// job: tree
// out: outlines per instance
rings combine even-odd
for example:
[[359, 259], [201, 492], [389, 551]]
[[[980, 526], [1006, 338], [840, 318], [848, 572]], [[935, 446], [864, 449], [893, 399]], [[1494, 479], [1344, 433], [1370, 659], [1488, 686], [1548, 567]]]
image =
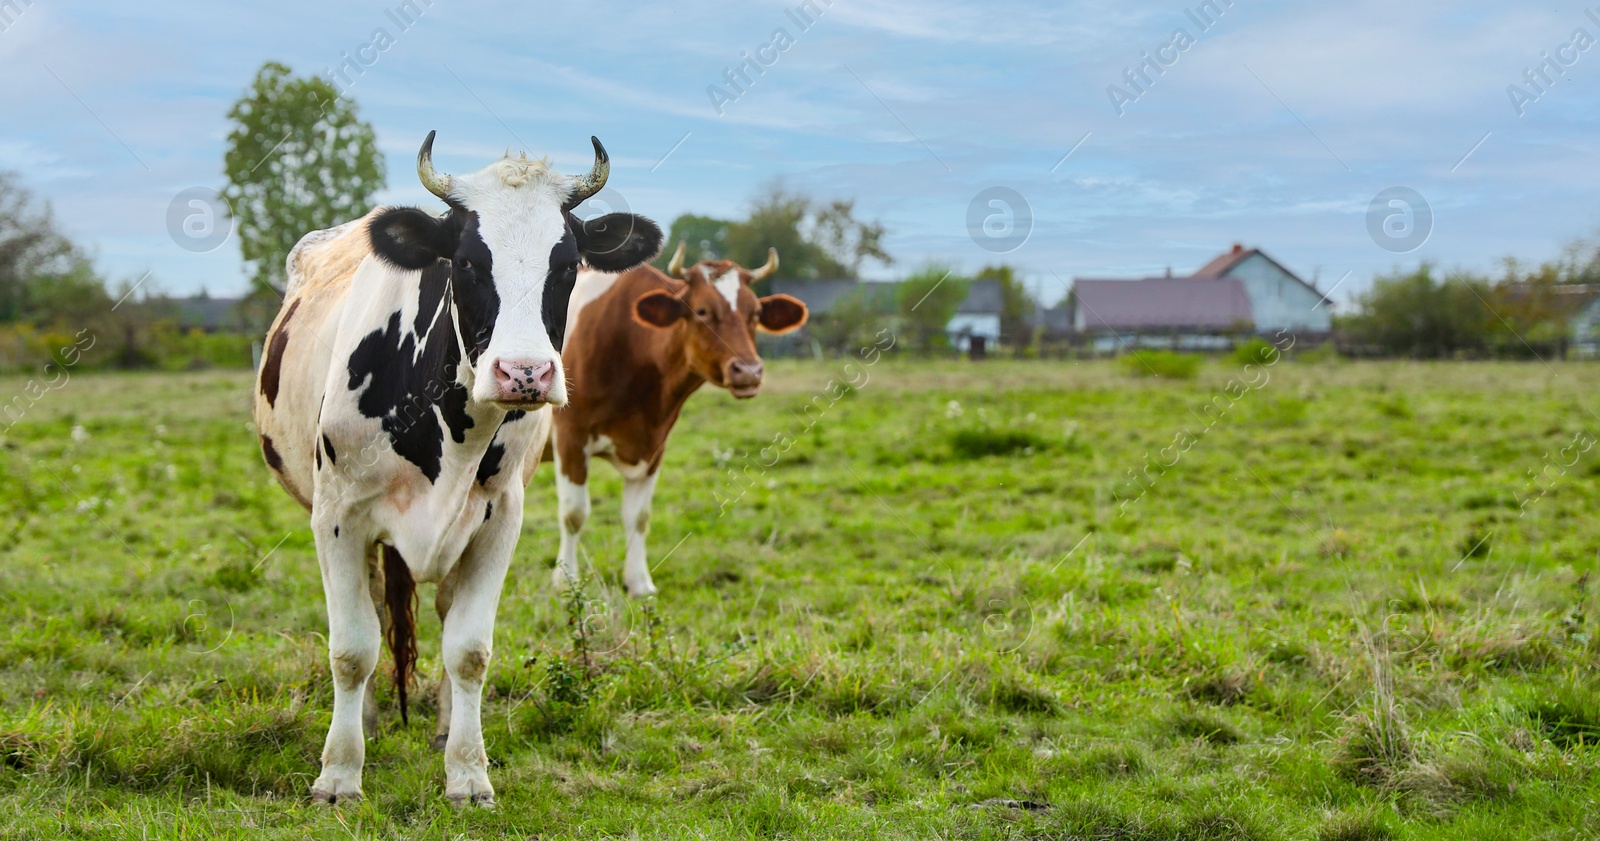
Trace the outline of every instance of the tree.
[[1488, 282], [1481, 278], [1458, 275], [1435, 277], [1431, 264], [1424, 263], [1411, 273], [1377, 277], [1371, 289], [1357, 300], [1357, 313], [1340, 321], [1350, 340], [1359, 345], [1389, 354], [1423, 358], [1446, 358], [1464, 353], [1481, 353], [1487, 348], [1490, 330], [1499, 325], [1485, 304], [1494, 294]]
[[725, 243], [731, 223], [727, 221], [693, 214], [682, 214], [672, 222], [669, 235], [661, 252], [654, 264], [658, 268], [665, 271], [679, 242], [687, 243], [686, 264], [692, 264], [701, 260], [716, 260], [724, 258]]
[[991, 279], [999, 281], [1002, 295], [1001, 326], [1000, 343], [1013, 348], [1028, 346], [1032, 337], [1032, 325], [1036, 304], [1016, 276], [1013, 268], [1009, 265], [987, 266], [978, 273], [977, 279]]
[[970, 283], [968, 279], [955, 276], [952, 269], [936, 264], [931, 264], [906, 279], [898, 287], [897, 306], [913, 347], [925, 354], [947, 346], [946, 328], [967, 296]]
[[306, 232], [330, 227], [357, 218], [369, 210], [373, 194], [385, 184], [384, 162], [378, 151], [372, 126], [358, 119], [356, 105], [339, 97], [332, 85], [319, 78], [296, 79], [285, 65], [269, 61], [258, 72], [249, 90], [228, 112], [234, 126], [228, 135], [225, 167], [229, 185], [225, 193], [235, 216], [242, 255], [251, 267], [251, 281], [257, 293], [283, 288], [283, 266], [289, 250]]
[[776, 276], [782, 278], [857, 278], [862, 263], [868, 258], [889, 265], [893, 259], [883, 250], [881, 242], [887, 231], [880, 223], [858, 221], [854, 215], [854, 200], [842, 200], [820, 205], [804, 194], [790, 191], [780, 182], [774, 182], [754, 201], [749, 218], [728, 225], [724, 257], [746, 266], [759, 266], [765, 262], [769, 246], [777, 248], [780, 256], [780, 266]]
[[886, 265], [891, 265], [893, 260], [882, 247], [882, 240], [887, 230], [878, 222], [868, 223], [857, 221], [854, 216], [855, 200], [835, 200], [814, 214], [814, 240], [823, 250], [832, 264], [830, 274], [845, 278], [858, 278], [862, 262], [870, 257]]
[[0, 323], [22, 320], [41, 325], [80, 325], [108, 314], [111, 303], [86, 254], [56, 229], [49, 207], [36, 201], [32, 194], [17, 183], [16, 175], [0, 172]]
[[768, 247], [776, 248], [780, 256], [780, 264], [776, 278], [819, 277], [818, 266], [821, 249], [808, 240], [801, 229], [810, 213], [811, 200], [803, 195], [789, 192], [779, 183], [774, 183], [754, 203], [749, 218], [730, 225], [726, 239], [726, 258], [748, 267], [765, 264]]

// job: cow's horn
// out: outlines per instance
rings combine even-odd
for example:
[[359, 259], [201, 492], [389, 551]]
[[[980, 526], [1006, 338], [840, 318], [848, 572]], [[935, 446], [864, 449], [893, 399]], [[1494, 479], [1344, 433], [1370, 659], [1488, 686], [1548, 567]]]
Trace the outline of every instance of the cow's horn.
[[432, 148], [435, 137], [437, 131], [430, 131], [419, 152], [417, 162], [418, 175], [421, 182], [431, 193], [444, 200], [449, 201], [449, 193], [451, 185], [451, 175], [440, 173], [434, 168], [432, 160]]
[[752, 281], [758, 281], [770, 276], [776, 271], [779, 265], [778, 253], [776, 248], [769, 247], [768, 258], [765, 264], [761, 267], [751, 272]]
[[564, 210], [571, 210], [584, 201], [600, 191], [606, 184], [609, 174], [609, 158], [603, 146], [596, 136], [591, 138], [595, 153], [595, 161], [591, 172], [575, 179], [573, 190], [564, 206]]
[[684, 263], [686, 248], [686, 241], [680, 241], [674, 254], [669, 263], [668, 270], [668, 274], [676, 278], [687, 280], [686, 273], [684, 269]]

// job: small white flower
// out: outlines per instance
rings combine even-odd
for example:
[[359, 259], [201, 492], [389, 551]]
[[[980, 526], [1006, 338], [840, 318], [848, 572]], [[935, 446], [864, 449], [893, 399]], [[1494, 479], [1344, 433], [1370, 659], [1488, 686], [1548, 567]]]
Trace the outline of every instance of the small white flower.
[[78, 443], [82, 443], [89, 439], [89, 435], [85, 427], [80, 424], [73, 427], [71, 431], [71, 436], [74, 442]]
[[168, 464], [165, 468], [166, 477], [168, 481], [176, 481], [178, 477], [178, 470], [174, 464]]
[[947, 406], [945, 415], [947, 419], [953, 419], [961, 417], [963, 411], [959, 402], [955, 400], [950, 400]]

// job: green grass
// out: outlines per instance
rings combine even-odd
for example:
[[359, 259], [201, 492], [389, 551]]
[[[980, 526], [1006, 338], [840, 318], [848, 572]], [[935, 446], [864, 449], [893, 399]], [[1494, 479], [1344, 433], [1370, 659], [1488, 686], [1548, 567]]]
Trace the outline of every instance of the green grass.
[[[832, 400], [841, 364], [774, 362], [764, 395], [746, 403], [709, 390], [691, 400], [666, 458], [651, 534], [660, 597], [648, 604], [620, 597], [620, 481], [599, 467], [586, 549], [598, 572], [581, 599], [561, 600], [547, 586], [556, 543], [552, 475], [541, 467], [500, 614], [483, 718], [499, 809], [456, 813], [443, 800], [443, 757], [430, 751], [431, 692], [414, 689], [411, 727], [402, 727], [387, 684], [381, 729], [369, 739], [364, 803], [329, 811], [306, 803], [331, 706], [320, 584], [306, 517], [266, 475], [250, 426], [246, 374], [83, 375], [42, 397], [0, 445], [0, 838], [722, 838], [1513, 839], [1594, 837], [1600, 830], [1600, 692], [1594, 575], [1600, 539], [1600, 449], [1572, 450], [1574, 435], [1600, 433], [1600, 365], [1304, 363], [1286, 358], [1242, 390], [1235, 361], [1207, 360], [1190, 380], [1127, 377], [1121, 363], [878, 364], [847, 399]], [[429, 611], [421, 630], [421, 677], [438, 677], [438, 625]], [[786, 439], [776, 464], [759, 452]]]

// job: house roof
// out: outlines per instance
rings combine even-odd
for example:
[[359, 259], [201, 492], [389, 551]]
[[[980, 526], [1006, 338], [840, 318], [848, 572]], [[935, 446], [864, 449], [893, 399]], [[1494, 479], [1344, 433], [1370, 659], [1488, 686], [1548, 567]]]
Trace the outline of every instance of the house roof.
[[1003, 311], [1003, 297], [1000, 281], [996, 279], [979, 279], [970, 282], [968, 293], [957, 309], [958, 314], [997, 314]]
[[1254, 322], [1253, 310], [1242, 283], [1234, 278], [1181, 278], [1156, 277], [1137, 280], [1076, 279], [1074, 285], [1075, 305], [1083, 308], [1083, 323], [1087, 331], [1215, 329], [1229, 329]]
[[1221, 254], [1194, 272], [1193, 278], [1217, 278], [1226, 277], [1238, 265], [1251, 257], [1258, 255], [1272, 264], [1285, 274], [1321, 297], [1326, 304], [1333, 304], [1332, 300], [1311, 284], [1261, 250], [1254, 248], [1244, 248], [1241, 244], [1235, 243], [1230, 250]]
[[1218, 256], [1194, 272], [1192, 276], [1198, 278], [1219, 278], [1225, 275], [1241, 262], [1261, 252], [1256, 248], [1245, 249], [1241, 244], [1234, 244], [1231, 250]]
[[813, 314], [826, 313], [836, 302], [861, 286], [857, 281], [845, 279], [775, 278], [768, 282], [772, 294], [786, 294], [801, 300]]
[[1064, 301], [1056, 306], [1047, 308], [1039, 308], [1035, 310], [1035, 326], [1043, 329], [1047, 334], [1056, 335], [1071, 332], [1073, 328], [1072, 307], [1070, 301]]

